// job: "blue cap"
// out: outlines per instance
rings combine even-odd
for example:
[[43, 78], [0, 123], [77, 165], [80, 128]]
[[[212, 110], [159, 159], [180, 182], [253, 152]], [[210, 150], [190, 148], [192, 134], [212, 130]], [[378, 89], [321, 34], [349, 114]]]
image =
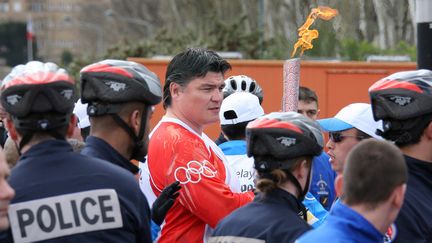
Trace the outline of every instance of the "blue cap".
[[326, 118], [328, 119], [323, 119], [317, 120], [317, 121], [323, 130], [327, 132], [334, 132], [341, 131], [353, 128], [353, 126], [337, 118]]

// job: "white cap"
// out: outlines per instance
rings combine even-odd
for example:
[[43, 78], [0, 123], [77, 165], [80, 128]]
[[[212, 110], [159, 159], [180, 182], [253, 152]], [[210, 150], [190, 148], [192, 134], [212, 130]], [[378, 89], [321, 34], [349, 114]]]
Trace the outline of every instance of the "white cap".
[[248, 92], [237, 92], [230, 95], [223, 100], [220, 110], [219, 114], [220, 120], [221, 125], [232, 125], [243, 122], [254, 120], [260, 116], [264, 115], [264, 111], [259, 102], [258, 97]]
[[82, 129], [90, 126], [89, 117], [87, 113], [87, 104], [82, 104], [81, 99], [79, 99], [75, 104], [75, 106], [73, 112], [78, 118], [78, 124], [77, 124], [80, 129]]
[[353, 103], [343, 108], [336, 114], [334, 118], [321, 119], [317, 121], [325, 132], [334, 132], [341, 131], [353, 128], [360, 130], [371, 136], [375, 138], [382, 138], [376, 134], [376, 130], [378, 129], [382, 130], [382, 121], [375, 121], [373, 117], [371, 105], [364, 103]]

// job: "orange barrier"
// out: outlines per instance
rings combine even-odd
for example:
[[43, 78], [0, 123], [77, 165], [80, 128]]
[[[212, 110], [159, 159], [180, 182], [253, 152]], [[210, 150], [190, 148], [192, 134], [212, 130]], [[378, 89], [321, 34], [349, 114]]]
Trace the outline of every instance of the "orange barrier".
[[[416, 69], [416, 64], [412, 62], [396, 63], [377, 63], [355, 62], [332, 62], [310, 61], [302, 61], [300, 72], [300, 85], [308, 87], [316, 91], [319, 99], [320, 118], [330, 117], [334, 115], [343, 107], [351, 103], [358, 102], [369, 102], [367, 90], [370, 85], [381, 78], [398, 71]], [[264, 90], [264, 96], [263, 107], [266, 113], [281, 110], [283, 89], [283, 60], [230, 60], [233, 69], [227, 73], [226, 77], [233, 75], [245, 74], [257, 80]], [[158, 60], [139, 58], [129, 58], [129, 60], [139, 62], [157, 74], [163, 83], [165, 78], [166, 67], [169, 61], [165, 60]], [[219, 124], [215, 124], [206, 128], [205, 133], [212, 138], [216, 138], [220, 132]], [[162, 105], [158, 105], [152, 118], [151, 125], [154, 126], [160, 119], [164, 113]]]

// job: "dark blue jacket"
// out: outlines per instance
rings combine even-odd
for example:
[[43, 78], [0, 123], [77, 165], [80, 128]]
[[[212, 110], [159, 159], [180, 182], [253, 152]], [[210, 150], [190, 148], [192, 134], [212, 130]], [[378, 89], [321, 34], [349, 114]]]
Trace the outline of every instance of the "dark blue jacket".
[[308, 243], [323, 242], [342, 243], [348, 242], [355, 243], [382, 243], [384, 239], [384, 235], [377, 230], [374, 226], [361, 215], [342, 203], [335, 203], [333, 206], [329, 214], [326, 219], [326, 221], [322, 226], [307, 233], [300, 238], [299, 237], [298, 243]]
[[336, 175], [329, 162], [329, 157], [324, 151], [318, 156], [314, 157], [312, 165], [312, 177], [309, 191], [323, 206], [327, 211], [329, 211], [333, 202], [335, 199], [335, 195], [334, 182]]
[[[130, 173], [105, 161], [89, 157], [73, 152], [71, 146], [66, 141], [56, 140], [48, 140], [33, 146], [24, 153], [11, 173], [9, 182], [15, 190], [16, 194], [10, 207], [11, 228], [13, 229], [14, 237], [35, 241], [40, 240], [47, 242], [151, 242], [149, 223], [150, 213], [146, 199], [141, 192], [135, 179]], [[1, 232], [0, 242], [12, 241], [10, 232]]]
[[406, 155], [405, 158], [407, 164], [409, 177], [408, 178], [407, 189], [403, 206], [396, 220], [396, 238], [394, 242], [432, 242], [432, 205], [431, 207], [432, 199], [432, 163], [415, 159]]
[[[209, 241], [213, 243], [217, 242], [247, 242], [248, 239], [256, 239], [265, 240], [266, 243], [280, 243], [293, 242], [301, 235], [312, 228], [299, 215], [302, 211], [302, 204], [291, 194], [281, 189], [275, 189], [266, 196], [258, 195], [254, 201], [234, 211], [219, 223]], [[227, 238], [217, 238], [226, 236], [230, 238], [227, 240]], [[241, 238], [246, 241], [240, 241]]]
[[88, 156], [102, 159], [112, 163], [133, 173], [134, 174], [138, 174], [139, 168], [124, 157], [118, 152], [107, 142], [99, 138], [92, 136], [88, 136], [85, 141], [86, 145], [80, 153]]
[[[109, 144], [105, 141], [101, 139], [94, 136], [88, 136], [86, 140], [86, 145], [80, 153], [88, 156], [105, 160], [114, 164], [122, 168], [127, 170], [133, 174], [138, 173], [139, 168], [125, 158], [119, 153]], [[160, 231], [160, 226], [155, 223], [152, 219], [150, 224], [151, 230], [152, 240], [156, 239]]]

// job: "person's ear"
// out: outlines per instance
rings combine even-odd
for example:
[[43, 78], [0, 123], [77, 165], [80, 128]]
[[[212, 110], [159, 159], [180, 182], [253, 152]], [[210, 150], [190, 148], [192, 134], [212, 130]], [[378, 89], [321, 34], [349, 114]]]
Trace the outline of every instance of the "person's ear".
[[311, 169], [312, 168], [308, 168], [307, 164], [307, 160], [305, 159], [303, 159], [300, 164], [298, 164], [297, 168], [295, 168], [293, 172], [294, 176], [298, 178], [298, 179], [302, 179], [307, 177], [309, 173], [309, 169]]
[[171, 82], [169, 88], [172, 99], [174, 99], [178, 98], [178, 97], [180, 93], [183, 89], [183, 88], [180, 84], [173, 82]]
[[431, 121], [424, 131], [424, 135], [429, 139], [427, 140], [432, 140], [432, 123]]
[[335, 184], [335, 191], [337, 196], [340, 197], [342, 195], [343, 189], [343, 176], [342, 174], [338, 174], [335, 180], [334, 186]]
[[66, 136], [68, 138], [72, 137], [77, 126], [77, 120], [78, 120], [76, 115], [75, 114], [71, 114], [70, 120], [69, 122], [67, 131]]
[[15, 127], [11, 118], [10, 117], [6, 117], [6, 118], [2, 120], [6, 123], [4, 124], [8, 132], [8, 135], [13, 139], [11, 140], [17, 141], [18, 139], [18, 133]]
[[136, 109], [130, 114], [129, 120], [130, 118], [130, 124], [135, 134], [138, 135], [140, 131], [142, 115], [140, 110]]
[[317, 119], [319, 119], [320, 113], [320, 109], [317, 109], [316, 118]]
[[403, 184], [395, 188], [392, 194], [393, 200], [393, 204], [394, 204], [396, 208], [401, 208], [403, 204], [406, 190], [406, 184]]

